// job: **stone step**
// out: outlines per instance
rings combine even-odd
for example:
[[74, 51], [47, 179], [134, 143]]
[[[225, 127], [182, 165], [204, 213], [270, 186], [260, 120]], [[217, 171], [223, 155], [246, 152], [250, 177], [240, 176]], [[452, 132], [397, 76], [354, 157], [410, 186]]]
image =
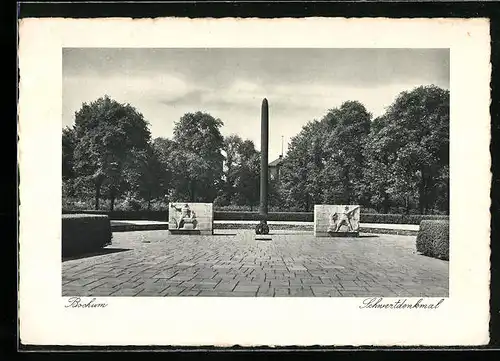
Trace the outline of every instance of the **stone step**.
[[[132, 221], [119, 221], [111, 220], [111, 227], [113, 232], [143, 231], [148, 230], [168, 230], [168, 222], [146, 221], [142, 220]], [[360, 232], [365, 233], [378, 233], [389, 234], [408, 235], [415, 236], [418, 232], [418, 225], [379, 224], [362, 224], [360, 226]], [[292, 230], [296, 229], [313, 232], [313, 222], [292, 222], [270, 221], [268, 223], [271, 229], [277, 229]], [[258, 222], [256, 221], [214, 221], [214, 229], [253, 229]]]

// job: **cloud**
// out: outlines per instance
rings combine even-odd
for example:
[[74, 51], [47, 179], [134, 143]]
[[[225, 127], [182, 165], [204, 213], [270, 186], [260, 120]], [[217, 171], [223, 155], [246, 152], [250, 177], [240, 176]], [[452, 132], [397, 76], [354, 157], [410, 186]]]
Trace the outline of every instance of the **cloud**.
[[338, 107], [346, 100], [358, 100], [375, 116], [380, 116], [401, 91], [409, 90], [417, 86], [433, 84], [449, 90], [449, 52], [445, 49], [245, 49], [65, 49], [63, 56], [63, 125], [72, 125], [74, 114], [84, 102], [90, 102], [106, 94], [122, 103], [129, 103], [138, 109], [150, 123], [153, 136], [171, 137], [175, 122], [186, 112], [205, 111], [224, 121], [223, 134], [235, 133], [252, 140], [259, 146], [260, 132], [260, 105], [265, 96], [270, 102], [270, 157], [279, 154], [281, 146], [281, 135], [288, 139], [299, 132], [306, 122], [322, 118], [331, 108]]
[[322, 48], [307, 49], [295, 48], [261, 48], [210, 48], [158, 49], [136, 48], [120, 49], [114, 48], [93, 49], [83, 48], [81, 49], [63, 49], [63, 65], [64, 73], [70, 75], [115, 75], [124, 76], [139, 75], [174, 74], [190, 84], [195, 83], [213, 88], [224, 87], [238, 79], [244, 79], [262, 85], [275, 82], [292, 82], [296, 83], [313, 82], [333, 83], [341, 85], [370, 87], [389, 82], [404, 80], [438, 80], [449, 83], [449, 49], [350, 49]]
[[181, 95], [165, 98], [162, 97], [159, 102], [166, 105], [171, 106], [181, 106], [186, 105], [190, 106], [202, 103], [202, 98], [205, 91], [198, 89], [192, 90], [188, 92]]
[[83, 102], [91, 102], [105, 95], [109, 96], [117, 101], [124, 103], [129, 103], [137, 107], [140, 103], [153, 103], [161, 99], [165, 102], [174, 102], [192, 92], [185, 81], [172, 75], [159, 73], [153, 76], [135, 75], [126, 76], [114, 75], [109, 76], [105, 75], [101, 76], [77, 75], [68, 76], [63, 79], [63, 120], [65, 124], [72, 121], [73, 114], [80, 109]]

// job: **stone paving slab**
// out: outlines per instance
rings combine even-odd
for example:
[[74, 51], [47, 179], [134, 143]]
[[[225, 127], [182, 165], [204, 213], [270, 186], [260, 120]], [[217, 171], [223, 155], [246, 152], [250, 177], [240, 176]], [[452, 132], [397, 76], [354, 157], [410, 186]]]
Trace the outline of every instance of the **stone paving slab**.
[[274, 231], [269, 235], [270, 241], [256, 241], [253, 230], [216, 230], [213, 236], [185, 235], [171, 235], [164, 230], [113, 233], [113, 244], [105, 248], [101, 254], [62, 261], [62, 296], [151, 296], [246, 297], [448, 297], [448, 262], [417, 254], [415, 248], [416, 236], [407, 236], [362, 234], [359, 238], [315, 238], [310, 232], [296, 231]]

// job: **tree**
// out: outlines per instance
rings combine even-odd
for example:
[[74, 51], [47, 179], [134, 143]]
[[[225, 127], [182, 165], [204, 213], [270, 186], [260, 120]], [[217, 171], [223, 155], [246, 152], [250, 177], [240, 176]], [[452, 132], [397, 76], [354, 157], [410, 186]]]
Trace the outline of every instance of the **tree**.
[[74, 175], [74, 151], [76, 142], [75, 135], [72, 128], [68, 127], [65, 127], [62, 132], [62, 176], [63, 180], [73, 179]]
[[[256, 150], [253, 141], [249, 140], [244, 140], [239, 148], [239, 158], [240, 160], [239, 167], [236, 178], [236, 192], [243, 201], [240, 204], [250, 205], [252, 211], [253, 210], [253, 206], [259, 204], [260, 192], [260, 159], [261, 155], [259, 151]], [[269, 191], [272, 195], [272, 190]]]
[[[380, 212], [385, 213], [389, 213], [390, 207], [394, 200], [390, 195], [391, 179], [391, 166], [394, 160], [396, 148], [391, 144], [392, 139], [386, 136], [386, 130], [383, 126], [382, 118], [377, 118], [372, 122], [369, 135], [365, 147], [364, 151], [366, 163], [363, 176], [363, 190], [367, 199], [369, 204], [374, 206]], [[394, 151], [389, 151], [391, 149]]]
[[224, 151], [225, 155], [224, 170], [222, 192], [219, 198], [227, 204], [232, 203], [238, 205], [250, 205], [251, 208], [258, 202], [259, 196], [260, 156], [255, 147], [254, 143], [250, 140], [245, 140], [234, 134], [224, 138]]
[[402, 92], [379, 120], [377, 124], [377, 129], [370, 134], [370, 168], [368, 172], [368, 179], [375, 179], [375, 174], [385, 172], [386, 178], [381, 177], [373, 186], [378, 187], [384, 186], [387, 190], [385, 198], [389, 197], [402, 201], [408, 213], [411, 206], [412, 199], [417, 199], [419, 213], [424, 214], [435, 206], [440, 193], [435, 190], [441, 189], [446, 191], [448, 179], [446, 168], [449, 163], [449, 91], [433, 86], [421, 86], [410, 91]]
[[434, 192], [433, 197], [435, 197], [435, 209], [439, 211], [446, 213], [444, 214], [449, 214], [449, 165], [444, 165], [440, 170], [438, 175], [436, 179], [436, 187], [434, 188]]
[[158, 155], [157, 151], [153, 146], [149, 146], [146, 150], [133, 150], [131, 153], [130, 162], [126, 162], [127, 167], [124, 171], [125, 182], [132, 185], [130, 191], [142, 199], [146, 200], [147, 204], [147, 211], [151, 209], [151, 201], [165, 195], [165, 183], [168, 181], [166, 169], [163, 168]]
[[324, 195], [323, 200], [327, 202], [332, 202], [348, 204], [353, 203], [360, 203], [363, 194], [362, 189], [363, 169], [365, 166], [365, 161], [364, 150], [370, 129], [371, 115], [366, 109], [364, 105], [357, 101], [347, 101], [342, 104], [340, 108], [331, 110], [328, 115], [329, 121], [332, 126], [332, 131], [328, 133], [324, 151], [327, 156], [325, 166], [326, 171], [323, 174]]
[[137, 154], [148, 149], [150, 138], [149, 124], [145, 121], [142, 114], [129, 104], [123, 105], [105, 96], [88, 104], [84, 103], [82, 107], [75, 115], [75, 124], [73, 130], [77, 142], [74, 153], [74, 167], [78, 183], [82, 189], [93, 189], [95, 196], [95, 208], [99, 210], [99, 203], [103, 193], [110, 199], [112, 211], [115, 200], [123, 191], [134, 185], [124, 177], [127, 168], [131, 168]]
[[344, 203], [357, 202], [362, 196], [362, 170], [364, 166], [364, 158], [363, 151], [366, 139], [369, 132], [371, 116], [360, 102], [350, 101], [342, 104], [340, 108], [331, 109], [320, 121], [313, 121], [306, 124], [298, 135], [292, 139], [288, 153], [283, 162], [282, 175], [282, 187], [287, 207], [311, 210], [313, 205], [317, 203]]
[[74, 169], [74, 150], [76, 142], [75, 136], [73, 130], [69, 127], [65, 127], [62, 132], [62, 188], [63, 198], [69, 197], [73, 197], [75, 195], [74, 180], [75, 176]]
[[223, 178], [222, 192], [219, 198], [223, 204], [230, 204], [235, 196], [235, 186], [238, 167], [241, 162], [239, 158], [239, 150], [243, 141], [241, 137], [234, 134], [224, 138], [223, 147], [223, 151], [225, 155]]
[[177, 186], [177, 192], [178, 196], [187, 198], [191, 201], [206, 201], [213, 202], [222, 185], [223, 163], [224, 157], [221, 152], [223, 147], [223, 137], [220, 132], [220, 128], [223, 124], [220, 119], [216, 119], [209, 114], [200, 112], [194, 113], [187, 113], [175, 124], [173, 141], [176, 145], [173, 149], [173, 163], [175, 166], [175, 175], [178, 179]]
[[324, 136], [325, 132], [328, 132], [329, 125], [327, 119], [320, 121], [312, 121], [306, 124], [298, 135], [292, 138], [289, 147], [287, 154], [284, 158], [281, 170], [281, 178], [284, 202], [287, 207], [294, 209], [310, 210], [315, 202], [321, 194], [321, 183], [318, 177], [323, 168], [323, 162], [324, 156], [323, 152]]
[[155, 148], [163, 175], [168, 182], [163, 182], [163, 193], [169, 195], [169, 198], [179, 201], [192, 201], [193, 198], [190, 179], [193, 182], [199, 179], [204, 170], [204, 164], [200, 157], [196, 157], [192, 151], [182, 149], [178, 143], [172, 140], [165, 138], [156, 138], [153, 143]]
[[178, 187], [176, 182], [180, 179], [174, 175], [177, 174], [175, 162], [177, 158], [175, 155], [177, 151], [177, 144], [173, 141], [169, 139], [161, 137], [153, 139], [152, 146], [156, 158], [156, 162], [158, 162], [158, 171], [160, 179], [159, 181], [160, 195], [171, 195]]

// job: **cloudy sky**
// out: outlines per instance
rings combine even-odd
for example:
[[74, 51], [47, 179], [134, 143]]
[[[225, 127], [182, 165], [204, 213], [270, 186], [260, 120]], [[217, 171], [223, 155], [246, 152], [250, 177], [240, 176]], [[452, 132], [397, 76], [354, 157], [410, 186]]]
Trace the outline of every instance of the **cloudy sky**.
[[290, 138], [298, 133], [304, 124], [313, 119], [320, 119], [331, 108], [340, 106], [343, 101], [358, 100], [375, 116], [381, 115], [401, 91], [410, 90], [416, 86], [433, 84], [449, 90], [449, 53], [447, 49], [237, 49], [85, 49], [63, 49], [63, 126], [74, 124], [74, 113], [79, 110], [83, 102], [90, 102], [106, 94], [117, 101], [135, 106], [149, 122], [153, 137], [172, 137], [174, 123], [186, 112], [204, 111], [223, 121], [222, 135], [235, 133], [246, 139], [252, 139], [260, 149], [260, 105], [265, 96], [269, 102], [270, 126], [270, 160], [281, 154], [281, 139], [283, 135], [285, 152]]

